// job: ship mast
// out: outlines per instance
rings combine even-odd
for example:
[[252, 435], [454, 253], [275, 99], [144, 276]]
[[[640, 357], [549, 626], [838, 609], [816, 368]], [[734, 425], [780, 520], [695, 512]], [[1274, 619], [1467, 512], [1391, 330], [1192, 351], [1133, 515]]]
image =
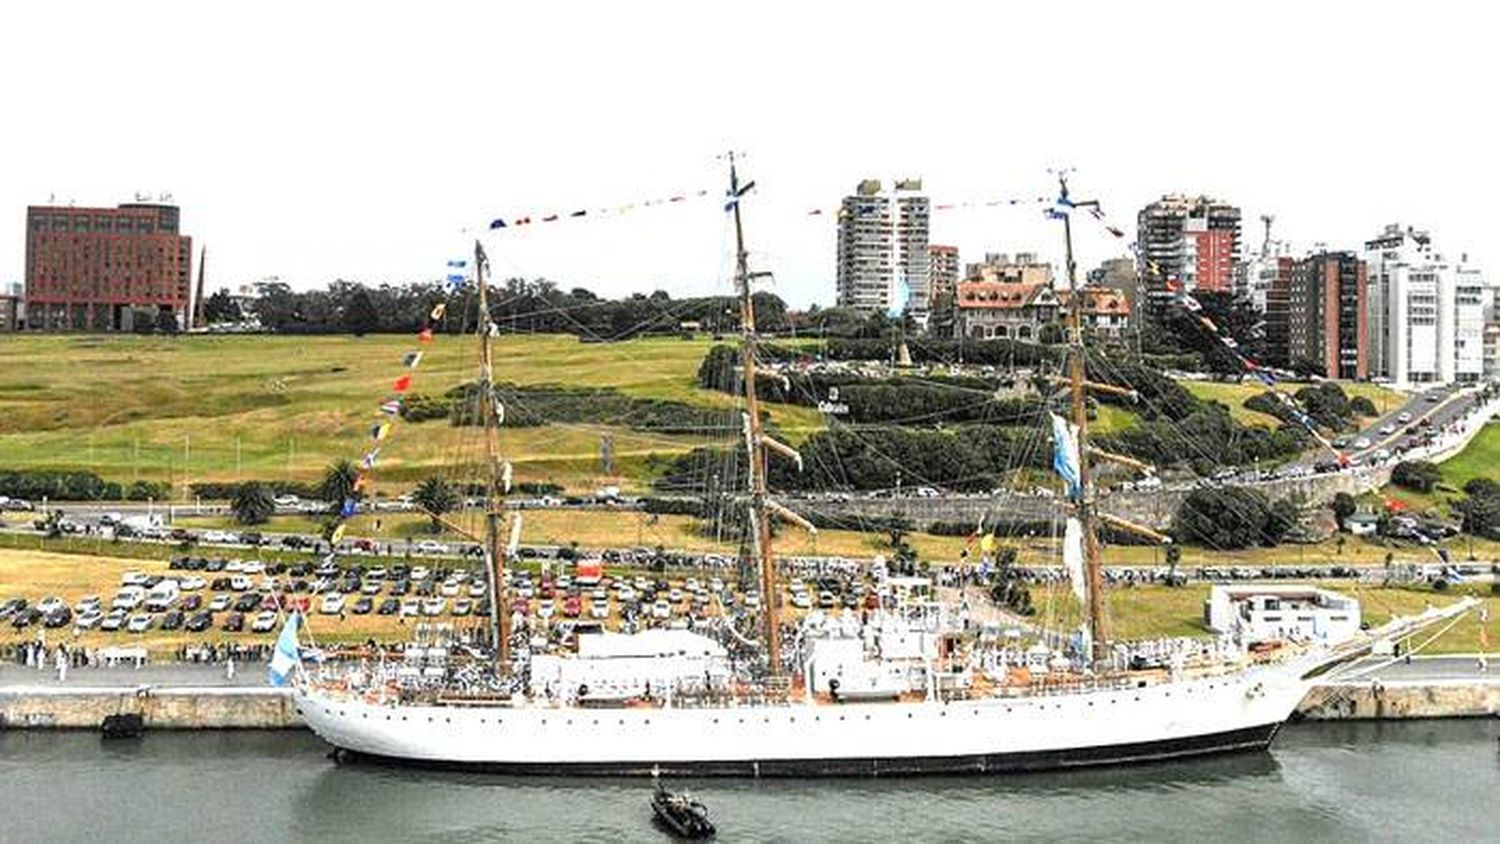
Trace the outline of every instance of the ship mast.
[[749, 271], [740, 207], [740, 199], [754, 187], [754, 181], [740, 186], [734, 152], [729, 152], [730, 184], [726, 206], [733, 213], [736, 248], [736, 291], [740, 298], [742, 341], [742, 377], [745, 395], [745, 433], [750, 464], [749, 477], [751, 498], [749, 511], [753, 545], [759, 567], [765, 642], [770, 677], [777, 680], [782, 674], [776, 574], [773, 560], [770, 517], [773, 513], [815, 533], [815, 528], [804, 519], [771, 499], [768, 490], [768, 448], [794, 461], [799, 469], [803, 466], [800, 454], [790, 447], [766, 435], [762, 426], [756, 382], [757, 374], [780, 378], [780, 374], [759, 368], [757, 364], [758, 333], [756, 328], [752, 286], [753, 279], [769, 276], [767, 272]]
[[486, 498], [485, 528], [483, 545], [486, 564], [486, 580], [490, 597], [490, 632], [498, 671], [502, 673], [509, 667], [509, 615], [504, 603], [505, 552], [501, 542], [502, 501], [506, 490], [504, 463], [499, 454], [498, 429], [501, 422], [493, 385], [491, 324], [485, 275], [488, 261], [481, 243], [475, 240], [475, 279], [478, 289], [478, 325], [480, 374], [477, 395], [484, 432], [485, 456], [489, 471], [489, 483]]
[[1097, 207], [1097, 201], [1076, 202], [1070, 198], [1066, 172], [1059, 172], [1060, 204], [1064, 206], [1063, 220], [1066, 250], [1066, 271], [1070, 294], [1068, 321], [1068, 376], [1072, 424], [1076, 427], [1079, 455], [1079, 477], [1081, 493], [1075, 504], [1076, 516], [1081, 524], [1084, 544], [1087, 606], [1092, 652], [1096, 662], [1107, 652], [1108, 636], [1104, 606], [1102, 575], [1093, 515], [1093, 491], [1089, 461], [1088, 426], [1085, 398], [1086, 383], [1084, 337], [1082, 329], [1083, 296], [1076, 279], [1076, 266], [1071, 238], [1071, 208], [1091, 205]]

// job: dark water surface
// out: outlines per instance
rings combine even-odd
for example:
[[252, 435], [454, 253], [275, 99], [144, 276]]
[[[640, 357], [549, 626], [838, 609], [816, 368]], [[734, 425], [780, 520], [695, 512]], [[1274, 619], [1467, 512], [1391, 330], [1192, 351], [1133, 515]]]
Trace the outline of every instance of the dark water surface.
[[[1068, 773], [1000, 777], [771, 781], [729, 780], [683, 781], [709, 805], [725, 841], [991, 841], [995, 840], [1302, 841], [1315, 840], [1500, 841], [1500, 722], [1491, 720], [1370, 724], [1300, 724], [1284, 730], [1271, 753]], [[153, 733], [138, 742], [108, 742], [84, 733], [0, 732], [0, 841], [184, 841], [207, 842], [307, 840], [422, 841], [667, 841], [649, 822], [649, 782], [642, 780], [523, 778], [438, 773], [364, 766], [338, 767], [325, 758], [326, 747], [308, 733]]]

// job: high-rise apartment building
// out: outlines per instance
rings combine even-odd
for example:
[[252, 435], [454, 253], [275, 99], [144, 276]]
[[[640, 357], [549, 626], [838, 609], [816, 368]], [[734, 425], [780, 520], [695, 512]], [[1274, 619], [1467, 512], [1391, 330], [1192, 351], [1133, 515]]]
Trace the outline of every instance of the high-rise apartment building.
[[1240, 255], [1241, 213], [1239, 208], [1205, 196], [1166, 195], [1138, 212], [1138, 257], [1140, 273], [1148, 292], [1148, 302], [1153, 309], [1160, 308], [1172, 294], [1167, 288], [1169, 281], [1187, 291], [1233, 291], [1235, 265]]
[[136, 322], [136, 308], [148, 311], [147, 320], [163, 310], [180, 319], [185, 315], [190, 296], [191, 238], [179, 234], [179, 208], [167, 204], [130, 204], [112, 208], [33, 206], [27, 212], [25, 296], [28, 327], [37, 329], [130, 330]]
[[1292, 271], [1288, 320], [1287, 358], [1294, 365], [1305, 362], [1320, 370], [1325, 377], [1354, 380], [1367, 378], [1369, 343], [1367, 301], [1367, 266], [1352, 251], [1316, 253], [1296, 263]]
[[1369, 267], [1368, 307], [1371, 342], [1371, 374], [1403, 385], [1478, 381], [1483, 377], [1484, 283], [1478, 271], [1452, 264], [1434, 249], [1429, 233], [1395, 224], [1387, 226], [1380, 236], [1365, 242], [1364, 257]]
[[928, 248], [930, 301], [934, 303], [945, 296], [950, 302], [960, 278], [961, 267], [958, 248], [954, 246], [934, 244], [930, 244]]
[[840, 212], [837, 249], [837, 305], [872, 312], [904, 310], [925, 324], [931, 299], [928, 245], [930, 226], [930, 202], [922, 192], [921, 179], [897, 180], [888, 192], [879, 180], [862, 180], [854, 194], [843, 199]]
[[1262, 298], [1261, 306], [1265, 319], [1264, 333], [1266, 359], [1263, 363], [1284, 368], [1290, 367], [1289, 346], [1289, 323], [1291, 318], [1293, 274], [1298, 261], [1286, 254], [1256, 259], [1253, 263], [1254, 281], [1251, 285], [1259, 291], [1252, 295]]

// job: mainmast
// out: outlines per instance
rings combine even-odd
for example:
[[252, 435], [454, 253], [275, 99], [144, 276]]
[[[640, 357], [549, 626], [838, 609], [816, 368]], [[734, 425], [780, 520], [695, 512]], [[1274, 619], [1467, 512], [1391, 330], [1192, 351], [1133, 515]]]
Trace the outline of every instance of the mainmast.
[[1084, 338], [1082, 327], [1083, 296], [1076, 279], [1076, 268], [1071, 239], [1071, 207], [1098, 205], [1096, 201], [1075, 202], [1070, 196], [1065, 172], [1059, 172], [1060, 194], [1059, 202], [1064, 208], [1063, 219], [1066, 248], [1066, 270], [1070, 293], [1070, 304], [1068, 318], [1068, 371], [1072, 424], [1076, 427], [1079, 456], [1079, 479], [1081, 492], [1075, 504], [1076, 515], [1082, 527], [1087, 585], [1086, 594], [1092, 653], [1097, 662], [1107, 652], [1108, 636], [1104, 606], [1102, 575], [1093, 515], [1093, 492], [1089, 462], [1088, 429], [1085, 397], [1086, 383]]
[[500, 411], [494, 391], [490, 316], [485, 275], [488, 261], [481, 243], [475, 240], [475, 280], [478, 288], [479, 386], [477, 393], [484, 433], [485, 457], [489, 472], [489, 479], [485, 518], [484, 555], [486, 562], [486, 580], [490, 597], [490, 631], [498, 670], [503, 673], [509, 666], [509, 613], [504, 601], [505, 552], [501, 542], [502, 496], [508, 491], [504, 463], [499, 454], [498, 429], [501, 423]]
[[736, 291], [740, 298], [742, 336], [742, 373], [746, 401], [745, 412], [745, 433], [750, 465], [749, 478], [751, 498], [749, 514], [755, 554], [759, 565], [765, 642], [770, 676], [777, 679], [782, 675], [777, 584], [772, 548], [770, 516], [774, 513], [815, 533], [814, 526], [769, 498], [767, 476], [767, 452], [768, 448], [794, 460], [800, 470], [803, 460], [794, 449], [769, 437], [763, 432], [756, 383], [757, 373], [780, 378], [780, 374], [759, 369], [757, 362], [758, 337], [755, 320], [752, 285], [754, 279], [771, 275], [765, 272], [753, 273], [749, 270], [740, 207], [740, 199], [754, 187], [753, 181], [741, 186], [738, 179], [734, 153], [729, 152], [730, 184], [726, 206], [733, 213], [736, 248]]

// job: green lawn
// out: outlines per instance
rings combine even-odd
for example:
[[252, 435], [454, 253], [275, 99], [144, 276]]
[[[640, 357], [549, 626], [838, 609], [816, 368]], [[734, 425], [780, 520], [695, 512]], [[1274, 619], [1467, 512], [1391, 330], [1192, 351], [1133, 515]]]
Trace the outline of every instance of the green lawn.
[[1388, 484], [1382, 491], [1382, 496], [1402, 502], [1409, 509], [1421, 511], [1433, 508], [1446, 512], [1450, 501], [1461, 498], [1463, 484], [1480, 476], [1500, 481], [1500, 422], [1492, 421], [1481, 430], [1463, 451], [1438, 465], [1442, 474], [1442, 484], [1452, 491], [1442, 489], [1425, 494]]
[[[90, 469], [112, 480], [170, 480], [180, 492], [194, 480], [315, 479], [334, 458], [357, 459], [367, 447], [367, 430], [377, 420], [376, 409], [402, 371], [402, 353], [418, 348], [415, 339], [401, 334], [365, 337], [205, 336], [170, 338], [85, 335], [15, 336], [0, 344], [0, 468]], [[711, 341], [653, 337], [618, 343], [585, 344], [570, 335], [500, 337], [495, 347], [496, 379], [526, 384], [613, 387], [631, 395], [730, 409], [735, 398], [695, 387], [695, 375]], [[500, 447], [516, 465], [518, 481], [550, 481], [585, 490], [601, 482], [596, 462], [602, 433], [612, 433], [619, 481], [639, 488], [658, 461], [706, 442], [721, 442], [730, 434], [674, 435], [634, 432], [620, 426], [572, 425], [505, 430]], [[483, 448], [479, 432], [433, 421], [419, 424], [400, 422], [382, 450], [375, 481], [403, 490], [419, 477], [478, 463]], [[476, 354], [472, 338], [444, 335], [428, 346], [411, 391], [435, 395], [474, 377]], [[794, 441], [821, 427], [821, 416], [812, 409], [772, 405], [772, 420]]]

